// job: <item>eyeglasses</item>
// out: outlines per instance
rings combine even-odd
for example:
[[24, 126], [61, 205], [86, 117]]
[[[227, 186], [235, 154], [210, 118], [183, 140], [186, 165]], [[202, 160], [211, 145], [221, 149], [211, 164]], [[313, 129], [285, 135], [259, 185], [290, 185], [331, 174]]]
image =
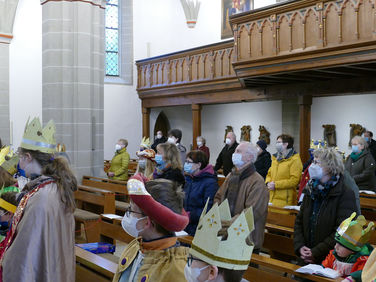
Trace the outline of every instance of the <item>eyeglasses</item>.
[[145, 215], [141, 212], [137, 212], [130, 209], [132, 208], [128, 207], [125, 212], [126, 216], [129, 217], [131, 213], [140, 214], [144, 216]]
[[200, 261], [204, 262], [200, 259], [196, 258], [191, 255], [189, 255], [187, 259], [187, 264], [189, 268], [192, 264], [193, 260]]

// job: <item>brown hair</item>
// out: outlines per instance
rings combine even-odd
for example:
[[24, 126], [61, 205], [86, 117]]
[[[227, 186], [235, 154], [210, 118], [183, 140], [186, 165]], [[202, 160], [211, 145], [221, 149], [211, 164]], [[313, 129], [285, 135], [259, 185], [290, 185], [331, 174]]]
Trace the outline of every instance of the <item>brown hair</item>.
[[73, 193], [77, 188], [77, 180], [69, 166], [67, 160], [63, 157], [55, 157], [51, 154], [40, 152], [41, 151], [28, 150], [21, 148], [20, 149], [21, 156], [27, 153], [41, 165], [42, 169], [42, 174], [46, 176], [52, 177], [56, 182], [61, 198], [62, 202], [64, 203], [67, 210], [73, 212], [75, 208], [74, 194]]
[[208, 164], [208, 159], [207, 155], [203, 152], [199, 150], [193, 150], [187, 154], [186, 158], [190, 158], [195, 163], [201, 163], [200, 170], [204, 169]]
[[294, 138], [291, 136], [287, 134], [282, 134], [278, 136], [277, 139], [281, 138], [283, 143], [288, 143], [287, 149], [292, 148], [294, 144]]
[[[153, 198], [155, 200], [166, 207], [170, 209], [174, 212], [180, 214], [182, 213], [183, 205], [184, 194], [182, 191], [181, 186], [179, 186], [174, 182], [169, 180], [163, 179], [157, 179], [146, 182], [145, 187], [150, 194]], [[172, 232], [165, 229], [161, 226], [158, 223], [154, 222], [156, 230], [160, 233], [168, 235], [172, 234]]]
[[182, 165], [179, 152], [176, 145], [175, 144], [167, 143], [162, 143], [157, 145], [157, 150], [159, 149], [163, 151], [164, 160], [168, 163], [171, 164], [171, 168], [174, 169], [178, 168], [176, 169], [182, 170]]
[[18, 181], [16, 180], [15, 180], [9, 172], [2, 167], [0, 167], [0, 188], [12, 186]]
[[119, 139], [119, 140], [126, 148], [128, 146], [128, 142], [127, 139]]

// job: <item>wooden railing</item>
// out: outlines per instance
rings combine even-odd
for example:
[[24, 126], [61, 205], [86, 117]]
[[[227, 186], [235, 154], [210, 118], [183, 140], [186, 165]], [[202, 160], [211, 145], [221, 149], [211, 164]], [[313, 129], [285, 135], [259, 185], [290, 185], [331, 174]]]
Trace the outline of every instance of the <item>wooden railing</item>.
[[139, 61], [136, 62], [138, 73], [138, 81], [137, 90], [141, 91], [145, 89], [198, 83], [202, 83], [206, 81], [213, 81], [236, 77], [232, 67], [233, 55], [233, 40], [215, 44], [152, 58]]
[[[328, 55], [338, 55], [337, 61], [331, 61], [330, 65], [359, 62], [357, 56], [352, 56], [345, 59], [339, 54], [349, 54], [349, 48], [351, 52], [375, 49], [376, 29], [375, 0], [300, 0], [258, 10], [232, 17], [231, 21], [234, 31], [234, 38], [235, 42], [234, 49], [235, 56], [234, 67], [236, 71], [246, 65], [247, 69], [271, 63], [284, 63], [283, 58], [290, 62], [307, 55], [304, 59], [311, 59], [315, 57], [322, 57]], [[243, 76], [266, 74], [270, 71], [279, 72], [290, 69], [285, 66], [281, 69], [275, 66], [272, 70], [262, 68], [249, 72]], [[316, 67], [316, 62], [311, 62], [307, 69]], [[324, 67], [328, 65], [318, 63], [317, 67]]]

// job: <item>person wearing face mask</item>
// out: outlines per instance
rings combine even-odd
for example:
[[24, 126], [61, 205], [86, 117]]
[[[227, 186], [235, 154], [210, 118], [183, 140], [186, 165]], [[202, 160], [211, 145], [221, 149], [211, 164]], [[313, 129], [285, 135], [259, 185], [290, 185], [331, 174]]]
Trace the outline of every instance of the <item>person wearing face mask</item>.
[[156, 148], [159, 144], [167, 142], [167, 138], [164, 136], [163, 135], [162, 131], [158, 130], [160, 131], [157, 131], [157, 135], [156, 136], [154, 142], [151, 146], [152, 149], [156, 152], [157, 152], [157, 148]]
[[230, 173], [234, 165], [232, 161], [232, 156], [235, 150], [239, 144], [236, 141], [236, 135], [232, 132], [228, 132], [226, 136], [225, 143], [226, 143], [217, 158], [214, 170], [217, 171], [222, 168], [223, 168], [223, 174], [226, 176]]
[[262, 246], [264, 238], [264, 232], [268, 208], [269, 194], [268, 190], [265, 185], [264, 180], [260, 174], [256, 170], [254, 164], [258, 154], [256, 146], [248, 142], [241, 142], [237, 147], [233, 155], [232, 159], [235, 166], [231, 172], [226, 178], [224, 182], [216, 194], [214, 199], [214, 203], [221, 203], [226, 200], [229, 202], [232, 220], [236, 219], [239, 214], [247, 208], [252, 207], [255, 217], [255, 230], [251, 233], [251, 238], [255, 245], [255, 252], [258, 253]]
[[256, 171], [265, 179], [272, 162], [270, 153], [266, 150], [267, 146], [266, 142], [264, 140], [260, 140], [256, 143], [257, 145], [258, 155], [257, 159], [255, 163]]
[[145, 183], [140, 176], [134, 176], [129, 179], [127, 185], [128, 193], [131, 199], [130, 208], [125, 214], [122, 221], [122, 228], [131, 236], [136, 238], [128, 244], [120, 257], [118, 267], [113, 279], [114, 282], [159, 281], [173, 282], [178, 281], [184, 281], [184, 269], [188, 252], [187, 248], [180, 246], [175, 233], [184, 229], [189, 221], [188, 215], [183, 208], [183, 194], [178, 186], [174, 182], [164, 179], [152, 180]]
[[[287, 205], [296, 205], [297, 199], [296, 191], [300, 181], [303, 167], [299, 154], [293, 149], [294, 139], [289, 135], [283, 134], [277, 137], [276, 147], [277, 153], [273, 154], [272, 159], [272, 164], [269, 170], [265, 181], [270, 192], [270, 201], [273, 206], [279, 207], [283, 207]], [[273, 210], [275, 212], [283, 213], [283, 211]]]
[[119, 180], [125, 181], [128, 180], [128, 166], [130, 158], [129, 154], [126, 149], [128, 145], [128, 141], [125, 139], [119, 139], [115, 146], [115, 154], [111, 161], [111, 164], [107, 174], [110, 179]]
[[[192, 242], [184, 272], [186, 280], [190, 282], [217, 281], [215, 282], [233, 282], [248, 281], [242, 278], [249, 265], [254, 246], [252, 242], [248, 240], [250, 234], [254, 228], [252, 207], [240, 213], [236, 219], [230, 227], [225, 227], [220, 223], [226, 221], [230, 212], [228, 202], [224, 201], [219, 207], [216, 203], [207, 213], [207, 205], [200, 217], [199, 227], [197, 230]], [[242, 231], [237, 233], [229, 231], [233, 229], [237, 230], [240, 225]], [[219, 235], [219, 230], [224, 231], [223, 236]]]
[[11, 227], [0, 247], [1, 281], [75, 281], [75, 256], [74, 252], [75, 234], [75, 223], [73, 213], [75, 209], [74, 192], [77, 188], [77, 181], [65, 158], [56, 156], [55, 124], [51, 119], [43, 129], [39, 118], [35, 118], [27, 123], [21, 143], [18, 151], [20, 168], [24, 170], [27, 177], [31, 179], [22, 190], [23, 197], [19, 203], [12, 219]]
[[157, 145], [157, 153], [155, 156], [156, 167], [153, 173], [153, 179], [157, 179], [161, 178], [170, 180], [174, 181], [180, 185], [184, 185], [185, 181], [184, 176], [182, 172], [183, 168], [180, 160], [180, 156], [176, 145], [169, 143], [165, 143]]
[[368, 145], [368, 148], [372, 155], [375, 160], [376, 160], [376, 142], [373, 138], [373, 133], [370, 131], [365, 131], [364, 134], [364, 138]]
[[155, 157], [155, 152], [151, 149], [146, 149], [142, 151], [137, 151], [136, 154], [139, 158], [135, 175], [140, 174], [143, 176], [148, 180], [153, 179], [153, 173], [155, 169], [156, 164], [154, 159]]
[[197, 143], [197, 150], [199, 150], [203, 152], [207, 155], [208, 161], [210, 161], [210, 151], [208, 147], [206, 145], [206, 139], [204, 137], [200, 136], [198, 136], [196, 141]]
[[295, 222], [294, 231], [294, 250], [297, 256], [300, 265], [312, 263], [319, 264], [323, 261], [335, 244], [335, 234], [338, 227], [342, 221], [349, 217], [352, 213], [357, 211], [354, 192], [345, 184], [343, 174], [344, 170], [344, 166], [341, 155], [333, 148], [321, 149], [314, 150], [314, 158], [313, 162], [309, 168], [310, 179], [304, 190], [304, 198]]
[[185, 192], [184, 209], [190, 213], [190, 221], [185, 230], [189, 235], [194, 236], [200, 216], [207, 200], [209, 198], [208, 208], [211, 208], [215, 194], [219, 188], [216, 175], [212, 166], [208, 162], [208, 158], [204, 152], [196, 150], [188, 153], [184, 167], [185, 177], [184, 194]]
[[186, 154], [186, 149], [181, 143], [182, 135], [182, 131], [179, 129], [173, 129], [168, 132], [168, 138], [167, 142], [173, 144], [175, 144], [180, 154], [180, 159], [182, 164], [186, 163], [185, 162]]
[[356, 183], [360, 190], [365, 190], [376, 191], [376, 174], [375, 176], [376, 165], [375, 161], [368, 149], [368, 144], [363, 138], [359, 136], [355, 136], [351, 141], [352, 145], [352, 153], [348, 157], [345, 164], [346, 169], [354, 179]]

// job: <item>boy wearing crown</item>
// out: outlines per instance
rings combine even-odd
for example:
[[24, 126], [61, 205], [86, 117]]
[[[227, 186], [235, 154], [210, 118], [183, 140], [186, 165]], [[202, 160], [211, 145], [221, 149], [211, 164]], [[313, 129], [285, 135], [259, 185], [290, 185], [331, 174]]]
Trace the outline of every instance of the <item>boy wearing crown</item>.
[[249, 264], [254, 246], [252, 242], [247, 242], [247, 238], [254, 228], [253, 215], [252, 207], [246, 210], [241, 212], [234, 222], [226, 230], [227, 235], [226, 238], [218, 236], [218, 231], [223, 229], [221, 222], [231, 220], [231, 214], [227, 198], [219, 207], [217, 202], [213, 206], [207, 213], [208, 200], [201, 216], [197, 229], [189, 251], [189, 255], [185, 271], [185, 277], [188, 282], [208, 281], [235, 282], [245, 281], [242, 277]]
[[343, 221], [338, 228], [335, 236], [336, 244], [334, 248], [322, 263], [325, 268], [330, 268], [336, 270], [342, 277], [346, 277], [343, 281], [351, 282], [349, 281], [362, 281], [361, 279], [362, 271], [373, 248], [368, 242], [373, 229], [374, 222], [370, 222], [364, 230], [363, 227], [366, 223], [364, 216], [360, 215], [356, 220], [352, 221], [352, 220], [356, 215], [355, 211], [350, 217]]
[[149, 281], [158, 281], [169, 282], [184, 281], [184, 268], [188, 253], [188, 249], [180, 245], [174, 232], [183, 230], [187, 225], [189, 221], [188, 215], [183, 208], [183, 196], [176, 183], [168, 180], [162, 179], [155, 180], [144, 183], [142, 175], [136, 175], [128, 180], [127, 187], [131, 200], [130, 207], [125, 214], [122, 221], [122, 226], [125, 231], [135, 239], [129, 243], [120, 257], [118, 267], [115, 275], [112, 281], [129, 282], [140, 281], [144, 282]]

